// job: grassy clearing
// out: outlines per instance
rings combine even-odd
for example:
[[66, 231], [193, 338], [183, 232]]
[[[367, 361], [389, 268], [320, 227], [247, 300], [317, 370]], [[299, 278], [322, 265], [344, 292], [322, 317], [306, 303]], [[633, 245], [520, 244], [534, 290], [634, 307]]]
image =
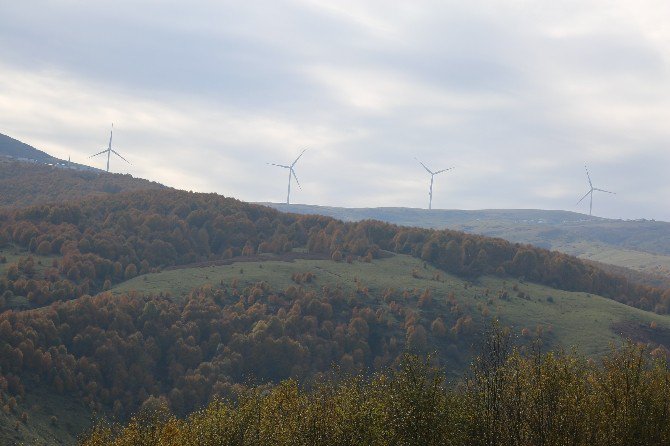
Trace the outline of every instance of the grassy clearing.
[[[346, 291], [355, 291], [359, 283], [368, 288], [372, 296], [387, 288], [394, 288], [399, 294], [406, 290], [423, 290], [430, 287], [436, 305], [430, 316], [448, 311], [446, 303], [449, 293], [453, 292], [460, 307], [480, 321], [482, 312], [499, 317], [504, 324], [512, 326], [518, 334], [526, 327], [533, 333], [537, 326], [550, 327], [553, 346], [574, 347], [586, 354], [599, 355], [609, 350], [609, 345], [623, 340], [612, 328], [613, 324], [625, 322], [648, 326], [655, 321], [658, 330], [670, 330], [670, 317], [642, 311], [599, 296], [553, 289], [545, 286], [486, 276], [474, 284], [444, 273], [410, 256], [396, 255], [392, 257], [367, 263], [357, 262], [350, 264], [325, 260], [297, 260], [293, 262], [272, 261], [240, 263], [230, 265], [180, 269], [140, 276], [116, 286], [112, 291], [116, 293], [132, 291], [159, 293], [168, 291], [176, 298], [183, 298], [195, 287], [210, 284], [229, 283], [236, 278], [242, 285], [265, 281], [278, 291], [295, 284], [291, 279], [291, 274], [311, 271], [317, 278], [305, 287], [319, 289], [324, 286], [340, 286]], [[432, 280], [433, 275], [440, 273], [441, 281]], [[508, 298], [499, 298], [502, 292], [507, 292]]]
[[46, 268], [50, 267], [54, 258], [58, 258], [61, 256], [44, 256], [38, 255], [27, 250], [13, 245], [9, 245], [3, 248], [0, 248], [0, 256], [5, 258], [7, 262], [0, 262], [0, 275], [2, 275], [11, 264], [16, 263], [22, 258], [33, 257], [35, 264], [35, 268], [36, 274], [43, 273]]

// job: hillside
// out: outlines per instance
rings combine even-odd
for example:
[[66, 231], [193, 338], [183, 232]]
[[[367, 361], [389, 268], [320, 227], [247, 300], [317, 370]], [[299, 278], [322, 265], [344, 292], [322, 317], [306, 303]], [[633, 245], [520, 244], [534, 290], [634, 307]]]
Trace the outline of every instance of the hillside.
[[89, 196], [101, 196], [127, 191], [165, 188], [161, 184], [133, 177], [129, 175], [111, 174], [92, 167], [61, 160], [29, 145], [8, 136], [0, 134], [0, 202], [0, 206], [22, 206], [75, 200]]
[[134, 191], [166, 188], [161, 184], [133, 177], [129, 175], [113, 174], [100, 171], [92, 171], [71, 169], [43, 164], [36, 164], [0, 158], [0, 207], [15, 206], [25, 206], [75, 200], [91, 196], [103, 196], [128, 191]]
[[[639, 281], [657, 286], [670, 286], [670, 222], [642, 220], [630, 221], [605, 219], [567, 211], [527, 210], [430, 210], [411, 208], [349, 208], [263, 203], [282, 211], [303, 214], [314, 214], [325, 215], [346, 221], [358, 221], [374, 219], [404, 226], [438, 229], [453, 229], [486, 236], [499, 237], [512, 242], [528, 244], [562, 252], [584, 259], [630, 269], [641, 274], [631, 275]], [[626, 271], [616, 270], [627, 275]]]
[[[347, 295], [362, 296], [364, 307], [388, 311], [390, 301], [410, 292], [403, 305], [412, 308], [427, 327], [438, 316], [452, 331], [461, 316], [471, 317], [475, 327], [482, 327], [486, 318], [498, 318], [503, 325], [513, 327], [518, 335], [526, 328], [532, 333], [542, 332], [546, 348], [575, 347], [589, 356], [598, 356], [608, 352], [610, 343], [620, 344], [635, 331], [638, 341], [653, 342], [650, 333], [656, 342], [670, 348], [670, 317], [639, 310], [609, 299], [580, 292], [561, 291], [550, 287], [491, 276], [481, 277], [474, 283], [444, 272], [408, 255], [393, 255], [370, 262], [334, 262], [330, 260], [304, 259], [281, 260], [267, 255], [265, 259], [239, 259], [235, 262], [188, 268], [177, 268], [137, 277], [113, 287], [112, 293], [122, 295], [134, 291], [156, 294], [169, 290], [175, 301], [187, 299], [191, 290], [197, 287], [210, 286], [236, 281], [239, 288], [253, 287], [257, 283], [265, 282], [279, 289], [287, 289], [298, 284], [293, 278], [300, 274], [310, 273], [314, 276], [300, 287], [315, 293], [324, 288], [339, 288]], [[461, 372], [467, 361], [455, 361], [451, 358], [452, 373]], [[431, 303], [421, 306], [418, 298], [428, 289]], [[444, 348], [438, 338], [428, 343], [433, 348]], [[654, 321], [656, 329], [646, 330]], [[473, 334], [478, 331], [470, 327], [468, 331]], [[469, 352], [463, 351], [465, 358], [469, 358]], [[442, 357], [448, 356], [443, 350]]]
[[[457, 231], [410, 228], [375, 221], [345, 222], [322, 216], [288, 214], [225, 197], [160, 188], [107, 194], [105, 201], [93, 196], [67, 202], [0, 208], [0, 388], [4, 414], [0, 419], [0, 436], [5, 441], [74, 442], [73, 432], [85, 427], [84, 414], [122, 419], [159, 400], [181, 416], [206, 405], [215, 396], [230, 397], [250, 385], [265, 385], [290, 378], [302, 383], [315, 382], [335, 366], [352, 374], [378, 371], [397, 363], [405, 352], [434, 353], [451, 377], [466, 371], [483, 327], [496, 316], [528, 345], [538, 338], [546, 348], [577, 346], [584, 354], [600, 356], [610, 344], [630, 337], [662, 352], [670, 347], [670, 291], [640, 286], [562, 253]], [[73, 405], [72, 410], [51, 421], [58, 405]]]

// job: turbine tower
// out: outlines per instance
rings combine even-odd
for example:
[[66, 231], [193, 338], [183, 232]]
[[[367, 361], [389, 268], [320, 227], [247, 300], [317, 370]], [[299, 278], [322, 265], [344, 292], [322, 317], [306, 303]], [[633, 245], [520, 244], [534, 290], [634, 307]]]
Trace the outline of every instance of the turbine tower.
[[592, 215], [593, 193], [594, 191], [598, 191], [607, 193], [612, 194], [616, 194], [613, 192], [607, 191], [599, 188], [595, 188], [592, 183], [589, 172], [587, 167], [585, 166], [587, 177], [589, 184], [590, 189], [577, 203], [578, 205], [582, 201], [588, 196], [590, 196], [589, 217], [590, 216]]
[[434, 172], [429, 169], [426, 165], [416, 158], [415, 159], [416, 161], [420, 163], [423, 167], [431, 176], [430, 186], [429, 193], [429, 210], [432, 209], [432, 205], [433, 189], [434, 176], [447, 171], [454, 169], [454, 167], [452, 167]]
[[292, 164], [288, 165], [281, 165], [273, 163], [267, 163], [267, 164], [287, 169], [289, 170], [288, 179], [288, 188], [286, 204], [290, 204], [291, 181], [291, 177], [294, 177], [300, 189], [301, 187], [297, 175], [295, 174], [294, 167], [298, 161], [300, 159], [307, 149], [303, 149], [299, 156], [294, 160]]
[[111, 153], [113, 153], [125, 161], [129, 164], [131, 163], [128, 161], [112, 148], [113, 122], [112, 124], [112, 128], [110, 132], [110, 137], [108, 147], [100, 152], [90, 156], [89, 158], [91, 158], [102, 154], [107, 153], [107, 158], [106, 171], [109, 172], [109, 166]]

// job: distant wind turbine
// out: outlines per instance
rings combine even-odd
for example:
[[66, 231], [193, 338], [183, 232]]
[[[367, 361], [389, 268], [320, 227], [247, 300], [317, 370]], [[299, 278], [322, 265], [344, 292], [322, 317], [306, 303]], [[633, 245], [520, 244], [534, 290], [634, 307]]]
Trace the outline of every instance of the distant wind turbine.
[[89, 158], [93, 158], [94, 157], [102, 154], [107, 153], [107, 158], [106, 171], [109, 172], [109, 166], [111, 153], [113, 153], [125, 161], [129, 164], [131, 163], [123, 157], [117, 152], [113, 149], [112, 148], [113, 125], [113, 122], [112, 124], [112, 128], [110, 132], [110, 137], [108, 147], [100, 152], [90, 156]]
[[288, 165], [282, 165], [271, 163], [267, 163], [267, 164], [287, 169], [289, 170], [288, 181], [288, 190], [286, 204], [290, 204], [291, 181], [291, 177], [294, 177], [300, 189], [301, 187], [297, 175], [295, 174], [294, 167], [298, 161], [300, 159], [307, 149], [303, 149], [302, 151], [292, 164]]
[[585, 166], [587, 177], [589, 184], [590, 190], [576, 203], [578, 204], [582, 202], [587, 196], [590, 196], [590, 200], [589, 215], [590, 217], [592, 215], [593, 193], [594, 191], [598, 191], [607, 193], [612, 194], [616, 194], [613, 192], [607, 191], [602, 189], [596, 188], [593, 186], [589, 173], [588, 168]]
[[434, 172], [430, 170], [427, 166], [415, 157], [415, 160], [420, 163], [423, 167], [431, 176], [430, 186], [429, 193], [429, 210], [432, 209], [432, 205], [433, 189], [434, 176], [447, 171], [454, 169], [454, 167], [452, 167]]

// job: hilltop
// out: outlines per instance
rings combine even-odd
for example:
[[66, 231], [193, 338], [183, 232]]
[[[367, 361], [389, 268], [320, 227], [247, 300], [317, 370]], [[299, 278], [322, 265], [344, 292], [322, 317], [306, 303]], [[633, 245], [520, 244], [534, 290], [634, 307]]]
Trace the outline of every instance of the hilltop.
[[102, 196], [127, 191], [135, 191], [151, 189], [162, 189], [166, 187], [158, 183], [126, 175], [109, 173], [87, 166], [61, 160], [33, 147], [7, 136], [0, 134], [0, 203], [0, 207], [13, 206], [23, 206], [75, 200], [90, 196]]
[[0, 133], [0, 159], [21, 161], [36, 164], [41, 164], [70, 169], [96, 172], [102, 172], [100, 169], [59, 159], [43, 151], [18, 140]]

